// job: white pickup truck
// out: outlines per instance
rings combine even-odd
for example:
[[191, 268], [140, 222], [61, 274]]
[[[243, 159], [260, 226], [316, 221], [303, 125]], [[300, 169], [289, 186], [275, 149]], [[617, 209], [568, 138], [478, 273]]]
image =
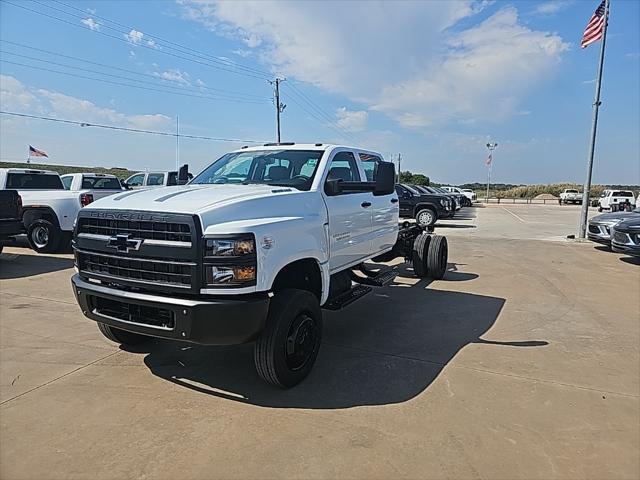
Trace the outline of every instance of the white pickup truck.
[[[152, 171], [148, 172], [140, 172], [136, 173], [125, 180], [126, 187], [133, 189], [144, 188], [151, 188], [167, 186], [174, 186], [186, 183], [186, 181], [182, 182], [180, 180], [178, 171]], [[191, 174], [187, 174], [187, 179], [191, 179], [193, 177]]]
[[577, 204], [582, 204], [582, 194], [576, 189], [565, 189], [559, 196], [559, 204], [570, 204], [568, 203]]
[[80, 209], [93, 201], [92, 193], [85, 191], [77, 191], [71, 192], [64, 189], [60, 176], [55, 171], [8, 168], [0, 168], [0, 190], [17, 190], [22, 199], [23, 208], [22, 219], [29, 243], [32, 249], [38, 252], [52, 252], [68, 248], [73, 230], [73, 224]]
[[84, 191], [92, 194], [95, 200], [117, 193], [122, 192], [124, 189], [118, 178], [114, 175], [98, 173], [75, 173], [71, 174], [62, 175], [61, 178], [64, 188], [71, 191]]
[[315, 361], [321, 341], [323, 309], [339, 310], [373, 290], [393, 281], [397, 271], [385, 265], [374, 267], [364, 262], [384, 262], [399, 257], [411, 262], [417, 277], [443, 278], [447, 267], [447, 238], [430, 234], [414, 224], [399, 226], [399, 201], [394, 189], [395, 168], [378, 153], [349, 147], [323, 144], [267, 144], [260, 147], [243, 148], [222, 156], [185, 186], [130, 191], [97, 201], [79, 213], [74, 236], [75, 261], [78, 273], [72, 277], [73, 290], [83, 313], [95, 322], [107, 338], [121, 344], [135, 344], [154, 337], [211, 345], [229, 345], [255, 341], [254, 360], [258, 374], [267, 382], [287, 389], [307, 377]]
[[635, 207], [636, 201], [633, 191], [617, 190], [605, 190], [598, 201], [598, 211], [601, 212], [604, 210], [615, 210], [622, 206], [626, 206], [629, 211]]

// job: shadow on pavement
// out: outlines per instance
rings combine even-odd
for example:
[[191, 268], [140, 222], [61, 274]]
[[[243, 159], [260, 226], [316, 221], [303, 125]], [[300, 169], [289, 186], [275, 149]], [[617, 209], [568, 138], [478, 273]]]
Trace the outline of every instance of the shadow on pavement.
[[640, 257], [626, 256], [622, 256], [621, 258], [620, 256], [620, 261], [633, 265], [640, 265]]
[[0, 279], [6, 280], [7, 279], [21, 278], [62, 270], [73, 268], [73, 258], [56, 257], [43, 254], [25, 255], [3, 252], [0, 256]]
[[436, 226], [438, 228], [449, 228], [462, 229], [477, 228], [475, 225], [461, 224], [437, 223]]
[[505, 302], [503, 298], [426, 288], [429, 282], [420, 281], [415, 284], [395, 283], [338, 312], [324, 312], [323, 343], [314, 369], [304, 382], [290, 390], [280, 390], [266, 384], [256, 375], [253, 363], [253, 344], [228, 347], [191, 346], [163, 341], [154, 342], [144, 361], [152, 373], [175, 384], [203, 393], [255, 405], [280, 408], [335, 409], [366, 405], [382, 405], [408, 401], [423, 392], [462, 348], [470, 344], [502, 345], [507, 348], [545, 346], [546, 341], [495, 341], [482, 339], [498, 318]]

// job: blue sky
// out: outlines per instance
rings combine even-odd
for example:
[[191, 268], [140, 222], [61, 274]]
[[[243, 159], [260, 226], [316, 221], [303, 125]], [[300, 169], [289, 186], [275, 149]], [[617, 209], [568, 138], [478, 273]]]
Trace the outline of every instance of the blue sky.
[[[282, 115], [283, 141], [353, 144], [380, 151], [388, 158], [402, 152], [402, 167], [444, 182], [485, 181], [486, 140], [498, 141], [492, 178], [497, 182], [538, 183], [584, 180], [599, 42], [583, 51], [578, 45], [584, 28], [598, 1], [546, 1], [312, 2], [118, 1], [0, 1], [1, 110], [79, 121], [159, 131], [176, 131], [176, 115], [180, 117], [180, 133], [252, 141], [275, 141], [275, 111], [267, 78], [283, 76], [282, 101], [288, 105]], [[640, 183], [640, 1], [612, 0], [594, 181], [598, 183]], [[25, 159], [28, 143], [49, 152], [51, 163], [169, 169], [175, 165], [175, 139], [1, 116], [0, 121], [0, 158], [9, 161]], [[228, 150], [246, 143], [181, 139], [179, 160], [197, 171]]]

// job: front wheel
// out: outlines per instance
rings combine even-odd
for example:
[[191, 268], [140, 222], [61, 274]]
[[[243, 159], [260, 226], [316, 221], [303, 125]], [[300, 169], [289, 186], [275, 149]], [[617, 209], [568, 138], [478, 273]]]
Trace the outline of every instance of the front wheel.
[[436, 212], [430, 208], [426, 208], [419, 210], [416, 214], [415, 218], [418, 225], [423, 226], [430, 226], [434, 225], [437, 221], [438, 217]]
[[320, 347], [322, 328], [322, 315], [318, 299], [315, 295], [307, 291], [296, 289], [285, 289], [275, 294], [271, 301], [265, 327], [255, 344], [254, 351], [254, 360], [258, 375], [266, 382], [281, 388], [290, 388], [301, 382], [310, 372], [315, 362]]
[[27, 237], [30, 247], [35, 251], [39, 253], [50, 253], [56, 251], [61, 241], [62, 235], [60, 228], [47, 220], [39, 219], [31, 223], [27, 229]]

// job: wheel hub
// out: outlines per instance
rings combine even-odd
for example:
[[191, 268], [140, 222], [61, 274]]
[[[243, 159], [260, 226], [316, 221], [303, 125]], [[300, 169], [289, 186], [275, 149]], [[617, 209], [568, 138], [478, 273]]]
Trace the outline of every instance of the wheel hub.
[[49, 233], [47, 229], [41, 226], [39, 226], [34, 229], [32, 234], [32, 238], [35, 244], [40, 248], [47, 246]]
[[286, 341], [286, 362], [288, 367], [292, 370], [298, 370], [304, 367], [314, 353], [317, 335], [317, 330], [315, 322], [313, 318], [306, 314], [300, 314], [294, 321], [290, 327]]

